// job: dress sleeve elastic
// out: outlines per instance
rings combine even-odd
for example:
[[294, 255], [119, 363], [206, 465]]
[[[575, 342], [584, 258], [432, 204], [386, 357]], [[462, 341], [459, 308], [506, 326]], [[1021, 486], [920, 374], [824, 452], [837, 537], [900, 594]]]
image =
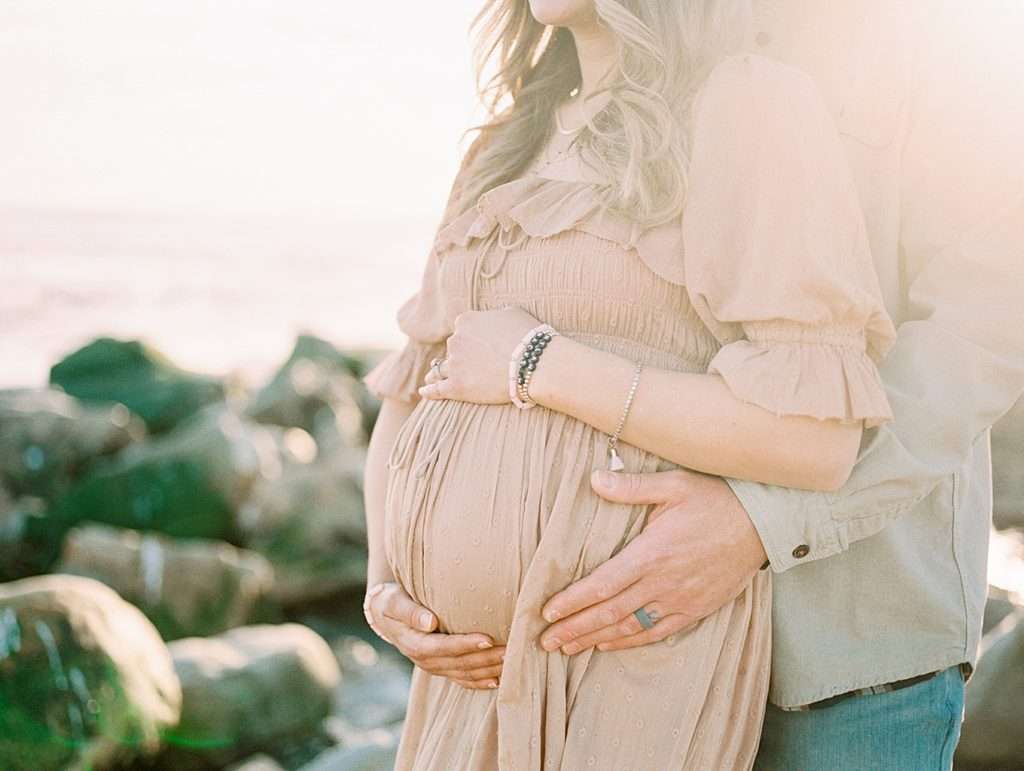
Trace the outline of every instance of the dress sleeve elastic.
[[885, 310], [858, 195], [835, 124], [812, 78], [795, 67], [755, 54], [731, 56], [713, 70], [697, 98], [687, 203], [683, 216], [683, 246], [687, 290], [696, 311], [722, 345], [709, 364], [707, 372], [720, 374], [736, 396], [780, 415], [794, 414], [846, 421], [864, 420], [867, 428], [892, 420], [892, 413], [876, 366], [895, 340], [895, 328]]

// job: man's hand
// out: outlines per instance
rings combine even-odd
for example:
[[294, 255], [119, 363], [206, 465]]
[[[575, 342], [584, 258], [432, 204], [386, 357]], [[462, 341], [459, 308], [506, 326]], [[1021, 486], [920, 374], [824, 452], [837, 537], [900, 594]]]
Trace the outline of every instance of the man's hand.
[[372, 587], [367, 594], [364, 608], [377, 633], [422, 669], [432, 674], [449, 678], [465, 688], [476, 689], [497, 688], [505, 652], [505, 645], [495, 645], [491, 637], [483, 633], [461, 634], [436, 633], [437, 617], [429, 610], [415, 603], [396, 582], [385, 582]]
[[[766, 559], [764, 548], [747, 513], [727, 483], [719, 477], [684, 469], [634, 475], [597, 470], [590, 481], [596, 493], [611, 501], [654, 505], [643, 531], [628, 543], [621, 551], [584, 578], [550, 598], [541, 611], [546, 621], [553, 622], [540, 637], [543, 649], [571, 654], [596, 646], [600, 650], [626, 649], [658, 641], [701, 620], [738, 596]], [[652, 628], [645, 631], [632, 612], [642, 607], [658, 619]]]

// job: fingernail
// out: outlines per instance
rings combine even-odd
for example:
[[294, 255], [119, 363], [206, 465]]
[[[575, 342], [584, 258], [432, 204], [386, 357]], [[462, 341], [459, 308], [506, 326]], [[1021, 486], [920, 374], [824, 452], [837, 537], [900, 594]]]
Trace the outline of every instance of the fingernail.
[[493, 647], [492, 643], [488, 641], [483, 641], [477, 644], [478, 649], [487, 649]]
[[566, 644], [562, 649], [562, 652], [567, 655], [572, 655], [580, 651], [580, 645], [574, 642]]
[[542, 643], [543, 648], [548, 651], [553, 651], [561, 647], [562, 643], [559, 638], [555, 637], [548, 640]]
[[616, 485], [616, 475], [611, 472], [601, 469], [597, 469], [594, 473], [595, 480], [601, 487], [612, 488]]
[[554, 622], [560, 618], [560, 614], [556, 610], [552, 608], [553, 609], [548, 609], [543, 612], [543, 617], [549, 622]]
[[596, 646], [599, 650], [604, 651], [608, 650], [608, 645], [605, 643], [601, 643]]
[[488, 683], [488, 687], [492, 689], [496, 689], [498, 687], [498, 683], [494, 681], [489, 681]]
[[504, 652], [500, 654], [500, 660], [502, 661], [506, 660], [505, 659], [506, 654]]
[[432, 619], [432, 615], [428, 612], [422, 612], [419, 617], [420, 628], [424, 630], [429, 630], [431, 626]]

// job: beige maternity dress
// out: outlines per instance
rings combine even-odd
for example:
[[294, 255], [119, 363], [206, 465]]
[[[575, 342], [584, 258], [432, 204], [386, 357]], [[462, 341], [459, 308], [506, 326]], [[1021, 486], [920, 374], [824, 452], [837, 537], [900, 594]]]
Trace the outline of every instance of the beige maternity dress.
[[[615, 215], [599, 213], [596, 181], [526, 175], [482, 194], [474, 207], [440, 226], [418, 291], [397, 313], [408, 343], [369, 372], [364, 381], [377, 396], [414, 401], [432, 357], [443, 355], [454, 317], [462, 311], [516, 305], [579, 341], [658, 368], [719, 374], [738, 397], [778, 413], [865, 420], [870, 427], [892, 417], [875, 365], [895, 337], [884, 311], [857, 196], [833, 124], [811, 81], [798, 70], [754, 54], [730, 56], [713, 69], [698, 99], [687, 208], [678, 220], [644, 230]], [[738, 598], [690, 629], [645, 647], [617, 652], [548, 653], [538, 646], [544, 600], [611, 557], [641, 530], [649, 507], [610, 503], [591, 491], [589, 473], [607, 463], [605, 435], [574, 418], [546, 409], [420, 399], [399, 432], [389, 462], [385, 546], [395, 577], [416, 601], [436, 612], [443, 632], [486, 632], [508, 646], [497, 690], [469, 690], [416, 668], [396, 769], [408, 770], [729, 770], [752, 767], [770, 678], [770, 574], [761, 571]], [[619, 443], [627, 471], [655, 471], [677, 466], [643, 449]]]

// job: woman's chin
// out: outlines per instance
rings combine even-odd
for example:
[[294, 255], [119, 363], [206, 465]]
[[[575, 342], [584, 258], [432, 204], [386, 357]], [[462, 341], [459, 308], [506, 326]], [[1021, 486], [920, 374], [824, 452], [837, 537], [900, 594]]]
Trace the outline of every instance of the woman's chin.
[[530, 9], [533, 16], [539, 23], [550, 26], [559, 26], [568, 27], [581, 26], [593, 21], [594, 15], [593, 0], [530, 0]]

